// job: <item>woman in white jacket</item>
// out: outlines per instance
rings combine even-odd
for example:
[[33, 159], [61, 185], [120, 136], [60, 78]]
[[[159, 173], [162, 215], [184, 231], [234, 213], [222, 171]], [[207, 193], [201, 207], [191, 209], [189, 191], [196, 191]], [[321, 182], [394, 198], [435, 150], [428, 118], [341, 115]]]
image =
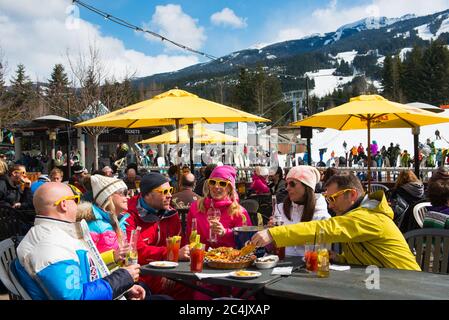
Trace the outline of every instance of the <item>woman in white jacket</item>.
[[[328, 212], [327, 204], [324, 197], [320, 194], [316, 194], [314, 190], [316, 185], [320, 180], [320, 172], [315, 168], [310, 166], [300, 165], [290, 169], [286, 177], [286, 189], [289, 196], [285, 198], [284, 202], [276, 205], [276, 210], [281, 213], [283, 225], [287, 225], [314, 220], [323, 220], [331, 217]], [[286, 256], [304, 256], [304, 246], [286, 247]], [[274, 222], [270, 220], [271, 226]]]

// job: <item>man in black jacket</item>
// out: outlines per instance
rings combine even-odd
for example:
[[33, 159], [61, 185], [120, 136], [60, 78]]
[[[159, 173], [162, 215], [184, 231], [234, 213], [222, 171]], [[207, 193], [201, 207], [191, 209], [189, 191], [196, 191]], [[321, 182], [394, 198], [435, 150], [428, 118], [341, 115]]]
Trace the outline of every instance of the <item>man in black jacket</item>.
[[14, 164], [9, 170], [7, 175], [0, 176], [0, 204], [4, 205], [8, 205], [16, 209], [32, 209], [32, 194], [30, 189], [31, 181], [27, 178], [26, 174], [26, 170], [24, 166], [19, 164]]

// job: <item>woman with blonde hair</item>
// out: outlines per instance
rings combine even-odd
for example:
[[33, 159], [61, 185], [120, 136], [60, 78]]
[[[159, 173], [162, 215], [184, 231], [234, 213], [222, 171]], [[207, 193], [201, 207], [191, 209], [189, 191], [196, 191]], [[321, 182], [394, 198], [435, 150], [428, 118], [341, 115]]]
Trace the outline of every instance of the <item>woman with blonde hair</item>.
[[[235, 188], [236, 171], [233, 167], [224, 165], [216, 167], [204, 184], [203, 191], [204, 197], [192, 203], [187, 216], [187, 226], [186, 235], [190, 236], [192, 228], [192, 219], [196, 219], [197, 226], [197, 232], [200, 236], [201, 242], [206, 244], [207, 247], [218, 247], [223, 246], [232, 247], [236, 246], [233, 234], [233, 228], [251, 224], [249, 216], [247, 212], [238, 202], [238, 197]], [[208, 209], [218, 209], [220, 213], [220, 217], [210, 222], [208, 220]], [[209, 241], [210, 232], [217, 235], [217, 241]]]
[[125, 183], [121, 180], [100, 175], [92, 175], [90, 178], [93, 194], [93, 203], [85, 202], [81, 203], [78, 207], [77, 218], [78, 221], [85, 219], [88, 224], [91, 235], [103, 259], [110, 268], [122, 263], [126, 255], [128, 248], [126, 240], [126, 220], [129, 216], [127, 212], [128, 206], [127, 188]]

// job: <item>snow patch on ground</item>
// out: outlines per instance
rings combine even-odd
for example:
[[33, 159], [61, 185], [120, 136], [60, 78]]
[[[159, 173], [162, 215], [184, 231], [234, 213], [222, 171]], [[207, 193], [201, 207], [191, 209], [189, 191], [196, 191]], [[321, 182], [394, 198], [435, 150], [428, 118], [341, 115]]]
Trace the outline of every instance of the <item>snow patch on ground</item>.
[[394, 38], [398, 38], [401, 37], [405, 39], [410, 37], [410, 32], [408, 31], [404, 33], [397, 33], [394, 37]]
[[428, 24], [419, 26], [413, 29], [417, 30], [418, 36], [422, 39], [427, 41], [432, 40], [436, 40], [441, 34], [445, 33], [449, 33], [449, 18], [445, 18], [447, 19], [443, 20], [438, 30], [435, 34], [435, 35], [430, 32]]
[[314, 79], [315, 83], [315, 88], [310, 93], [318, 97], [322, 97], [333, 92], [333, 90], [339, 86], [352, 81], [353, 76], [335, 76], [331, 74], [337, 69], [333, 68], [331, 69], [321, 69], [315, 72], [309, 72], [305, 74], [311, 79]]
[[442, 33], [449, 33], [449, 18], [446, 18], [441, 24], [439, 29], [436, 33], [435, 35], [436, 37], [434, 38], [438, 38]]
[[347, 63], [352, 64], [353, 61], [358, 52], [355, 50], [351, 50], [353, 51], [342, 52], [338, 53], [334, 58], [338, 60], [338, 61], [340, 64], [342, 59], [343, 60]]
[[402, 49], [401, 50], [399, 54], [399, 58], [400, 56], [401, 61], [404, 61], [406, 57], [407, 53], [411, 52], [412, 50], [412, 48], [407, 47]]
[[433, 39], [433, 34], [430, 32], [428, 24], [426, 24], [414, 28], [414, 30], [417, 30], [418, 36], [419, 37], [424, 40], [428, 41]]
[[385, 56], [381, 56], [379, 57], [378, 58], [376, 64], [380, 66], [383, 66], [385, 58]]
[[271, 55], [267, 55], [266, 58], [272, 60], [272, 59], [276, 59], [278, 57], [274, 55], [269, 54]]

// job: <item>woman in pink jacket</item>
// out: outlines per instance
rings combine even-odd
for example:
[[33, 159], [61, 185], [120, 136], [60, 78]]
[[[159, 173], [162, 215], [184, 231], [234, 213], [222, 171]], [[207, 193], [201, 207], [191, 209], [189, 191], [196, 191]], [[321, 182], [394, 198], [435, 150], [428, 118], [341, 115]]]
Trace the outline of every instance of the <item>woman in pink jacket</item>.
[[267, 167], [263, 167], [257, 166], [252, 177], [253, 182], [252, 183], [250, 188], [254, 193], [259, 194], [263, 194], [270, 193], [270, 190], [267, 182], [269, 174], [269, 171]]
[[[197, 222], [197, 234], [200, 234], [201, 243], [205, 243], [207, 248], [211, 247], [215, 248], [220, 246], [235, 247], [235, 243], [232, 228], [247, 225], [251, 225], [251, 221], [247, 212], [243, 207], [239, 205], [235, 185], [236, 171], [232, 166], [218, 166], [213, 170], [209, 178], [205, 183], [203, 189], [204, 197], [192, 203], [187, 216], [187, 224], [186, 235], [190, 237], [192, 224], [192, 219], [195, 218]], [[209, 223], [207, 216], [207, 210], [212, 207], [220, 210], [221, 215], [219, 221]], [[210, 228], [217, 236], [217, 242], [209, 242]]]

